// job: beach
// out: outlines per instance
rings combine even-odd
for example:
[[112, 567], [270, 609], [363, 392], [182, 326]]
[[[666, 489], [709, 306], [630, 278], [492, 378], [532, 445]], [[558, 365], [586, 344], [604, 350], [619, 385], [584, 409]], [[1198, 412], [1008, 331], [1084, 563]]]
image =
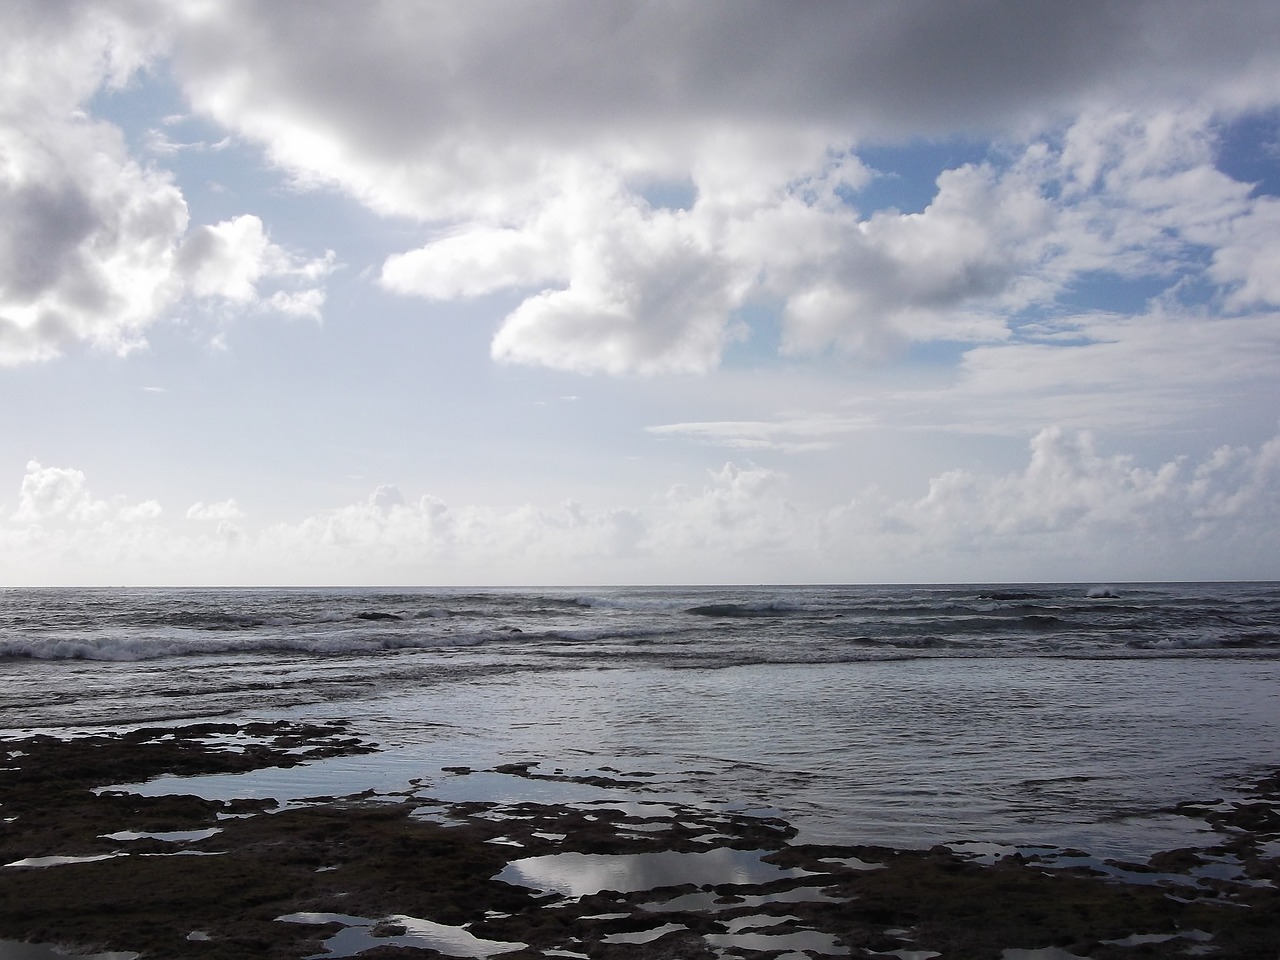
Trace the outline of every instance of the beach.
[[[673, 803], [645, 790], [650, 772], [609, 769], [588, 777], [522, 763], [482, 771], [453, 766], [448, 790], [418, 779], [402, 791], [365, 790], [347, 797], [263, 798], [253, 780], [347, 757], [377, 756], [349, 725], [274, 723], [166, 726], [119, 734], [10, 741], [4, 783], [0, 937], [70, 945], [114, 957], [498, 956], [527, 957], [1092, 957], [1171, 956], [1261, 957], [1276, 944], [1280, 866], [1280, 774], [1232, 800], [1182, 804], [1166, 812], [1212, 828], [1202, 847], [1161, 852], [1140, 862], [1100, 859], [1080, 850], [962, 843], [919, 850], [797, 842], [795, 829], [780, 819]], [[494, 779], [612, 792], [611, 798], [557, 804], [507, 798]], [[191, 791], [134, 788], [114, 782], [124, 773], [155, 784], [157, 777], [182, 777]]]
[[46, 593], [37, 619], [29, 596], [7, 596], [0, 785], [0, 958], [36, 960], [49, 943], [108, 957], [703, 957], [1096, 958], [1167, 956], [1262, 957], [1276, 943], [1280, 665], [1273, 651], [1275, 587], [1154, 587], [1102, 598], [1073, 585], [1051, 588], [655, 590], [602, 594], [343, 591], [313, 593]]

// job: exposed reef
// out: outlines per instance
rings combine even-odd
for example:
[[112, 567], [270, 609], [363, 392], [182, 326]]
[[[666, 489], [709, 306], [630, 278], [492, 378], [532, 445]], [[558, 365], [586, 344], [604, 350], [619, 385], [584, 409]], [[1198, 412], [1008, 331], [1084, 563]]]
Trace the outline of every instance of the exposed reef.
[[[1222, 960], [1270, 956], [1280, 938], [1280, 774], [1262, 780], [1241, 800], [1181, 803], [1174, 811], [1212, 826], [1211, 846], [1160, 853], [1139, 864], [1100, 860], [1084, 851], [962, 843], [925, 850], [801, 844], [785, 821], [670, 801], [642, 790], [649, 773], [605, 768], [579, 776], [524, 762], [483, 771], [445, 767], [451, 800], [432, 797], [437, 784], [424, 777], [409, 790], [280, 801], [259, 796], [214, 799], [184, 792], [150, 796], [119, 786], [168, 774], [195, 776], [282, 768], [376, 750], [344, 723], [278, 723], [196, 725], [69, 738], [31, 737], [0, 742], [0, 938], [169, 958], [429, 957], [712, 958], [893, 957], [1000, 958], [1008, 951], [1056, 949], [1055, 957], [1128, 958], [1206, 954]], [[635, 789], [634, 800], [544, 803], [495, 799], [478, 788], [473, 799], [456, 800], [460, 787], [485, 775]]]

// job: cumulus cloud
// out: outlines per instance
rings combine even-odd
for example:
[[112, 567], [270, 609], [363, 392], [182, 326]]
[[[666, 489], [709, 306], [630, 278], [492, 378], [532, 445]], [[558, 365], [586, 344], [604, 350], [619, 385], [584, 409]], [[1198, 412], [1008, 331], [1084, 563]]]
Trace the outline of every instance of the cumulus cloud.
[[[292, 249], [284, 228], [217, 195], [217, 213], [194, 224], [176, 174], [186, 162], [266, 157], [293, 192], [283, 210], [312, 190], [354, 199], [391, 225], [366, 276], [389, 292], [442, 303], [486, 297], [499, 304], [490, 353], [499, 362], [615, 376], [710, 372], [747, 339], [738, 357], [783, 352], [798, 400], [770, 417], [766, 397], [721, 398], [696, 416], [669, 403], [648, 436], [709, 442], [762, 457], [827, 450], [872, 424], [1035, 436], [1025, 471], [940, 471], [925, 492], [852, 491], [838, 506], [797, 497], [784, 475], [761, 465], [732, 464], [636, 504], [465, 505], [391, 486], [292, 523], [252, 524], [230, 499], [167, 515], [155, 501], [98, 500], [78, 470], [32, 464], [0, 533], [42, 555], [169, 557], [189, 571], [207, 562], [234, 578], [299, 566], [299, 578], [411, 578], [525, 579], [543, 569], [637, 577], [675, 562], [684, 576], [875, 575], [866, 557], [900, 558], [907, 577], [941, 542], [974, 555], [1033, 544], [1083, 559], [1148, 522], [1153, 543], [1183, 545], [1201, 561], [1247, 539], [1274, 499], [1273, 446], [1238, 446], [1275, 428], [1280, 201], [1225, 173], [1219, 132], [1233, 121], [1278, 105], [1280, 14], [1272, 3], [1237, 3], [1230, 17], [1195, 0], [1012, 4], [996, 0], [879, 5], [645, 0], [625, 4], [361, 3], [243, 0], [209, 5], [103, 0], [86, 4], [10, 3], [0, 15], [0, 365], [41, 361], [86, 345], [121, 354], [139, 346], [157, 321], [271, 314], [319, 321], [338, 254]], [[1103, 452], [1119, 431], [1220, 428], [1224, 411], [1251, 426], [1207, 459], [1149, 463]], [[183, 144], [164, 122], [141, 142], [104, 118], [114, 94], [141, 80], [179, 98], [208, 141]], [[966, 162], [938, 162], [930, 194], [889, 207], [872, 150], [960, 144]], [[867, 367], [806, 362], [824, 354], [943, 359], [910, 382], [848, 376]], [[1092, 286], [1127, 290], [1126, 304], [1080, 308]], [[838, 368], [844, 385], [820, 398], [800, 378]]]
[[[1072, 4], [902, 3], [886, 9], [803, 3], [782, 13], [765, 2], [699, 9], [663, 0], [590, 10], [556, 1], [501, 12], [488, 3], [426, 8], [413, 18], [391, 3], [310, 6], [301, 18], [288, 3], [245, 2], [217, 10], [195, 6], [173, 16], [174, 67], [194, 108], [264, 148], [302, 186], [338, 187], [382, 214], [419, 218], [431, 231], [427, 243], [386, 259], [380, 282], [396, 292], [445, 300], [515, 289], [525, 297], [493, 338], [495, 359], [583, 372], [652, 373], [709, 371], [745, 329], [735, 318], [753, 300], [781, 304], [783, 350], [797, 355], [833, 348], [877, 357], [915, 341], [999, 342], [1020, 310], [1044, 305], [1090, 272], [1171, 276], [1206, 243], [1220, 247], [1210, 279], [1233, 289], [1234, 305], [1268, 298], [1270, 253], [1234, 238], [1265, 231], [1267, 212], [1211, 163], [1214, 119], [1274, 105], [1279, 71], [1270, 53], [1280, 20], [1266, 4], [1251, 4], [1225, 19], [1194, 3]], [[1005, 159], [943, 171], [932, 203], [922, 212], [859, 210], [859, 196], [873, 176], [856, 155], [860, 144], [952, 136], [997, 137], [1010, 149]], [[688, 185], [690, 201], [673, 208], [660, 202], [673, 185]]]
[[883, 504], [884, 516], [903, 544], [971, 555], [978, 570], [995, 579], [1017, 579], [1015, 566], [1050, 550], [1058, 557], [1054, 566], [1064, 578], [1088, 578], [1090, 565], [1123, 566], [1132, 580], [1243, 576], [1246, 570], [1274, 568], [1277, 559], [1265, 533], [1280, 519], [1280, 442], [1275, 437], [1255, 449], [1222, 447], [1197, 465], [1182, 457], [1148, 468], [1129, 455], [1102, 455], [1089, 432], [1071, 433], [1055, 427], [1043, 430], [1031, 440], [1029, 463], [1023, 471], [1001, 476], [985, 476], [958, 469], [934, 478], [921, 499]]
[[139, 343], [139, 331], [176, 298], [180, 289], [172, 274], [173, 247], [187, 225], [187, 209], [180, 193], [166, 174], [142, 167], [128, 156], [117, 129], [84, 119], [56, 120], [0, 117], [0, 208], [0, 363], [47, 359], [79, 341], [122, 352]]
[[246, 214], [214, 225], [197, 227], [188, 232], [177, 251], [175, 265], [176, 271], [193, 297], [273, 310], [291, 316], [318, 319], [324, 300], [323, 291], [313, 287], [295, 291], [277, 290], [267, 297], [262, 296], [262, 285], [269, 282], [312, 282], [331, 272], [335, 265], [335, 254], [330, 250], [321, 258], [308, 259], [298, 256], [271, 242], [260, 219], [256, 215]]
[[160, 504], [153, 500], [132, 504], [120, 499], [109, 501], [97, 499], [91, 494], [84, 472], [72, 468], [46, 467], [34, 460], [27, 462], [26, 471], [20, 486], [18, 506], [9, 519], [17, 524], [90, 525], [145, 522], [157, 520], [163, 512]]
[[409, 499], [395, 487], [381, 486], [365, 499], [292, 522], [250, 526], [232, 501], [194, 505], [185, 516], [206, 522], [198, 527], [165, 526], [158, 503], [96, 500], [79, 470], [28, 465], [16, 511], [0, 520], [0, 543], [23, 548], [0, 563], [8, 579], [31, 577], [11, 565], [17, 555], [56, 578], [84, 580], [87, 571], [110, 569], [117, 583], [126, 569], [140, 582], [401, 582], [465, 583], [719, 581], [750, 577], [767, 581], [923, 578], [934, 580], [1142, 579], [1222, 577], [1275, 568], [1280, 559], [1271, 533], [1280, 521], [1280, 436], [1256, 446], [1223, 446], [1199, 458], [1182, 456], [1153, 464], [1127, 453], [1104, 452], [1091, 433], [1049, 426], [1031, 438], [1024, 466], [1002, 473], [957, 468], [939, 473], [918, 493], [856, 490], [837, 504], [799, 497], [785, 473], [750, 464], [727, 463], [696, 482], [672, 486], [639, 505], [590, 508], [572, 499], [551, 507], [450, 504], [428, 494]]
[[232, 521], [242, 519], [244, 515], [234, 498], [211, 503], [198, 502], [189, 507], [185, 515], [187, 519], [206, 521]]
[[[1206, 278], [1224, 287], [1232, 310], [1274, 301], [1273, 203], [1213, 169], [1214, 121], [1273, 105], [1280, 72], [1271, 55], [1280, 20], [1268, 4], [1249, 4], [1222, 18], [1191, 2], [1111, 4], [899, 3], [888, 9], [805, 3], [783, 13], [760, 1], [699, 10], [668, 0], [589, 10], [558, 0], [512, 10], [487, 3], [427, 6], [409, 17], [398, 3], [296, 5], [258, 0], [208, 6], [122, 0], [41, 12], [26, 4], [6, 10], [8, 35], [24, 37], [6, 81], [5, 154], [16, 158], [0, 175], [0, 257], [0, 357], [10, 363], [49, 357], [79, 341], [124, 351], [140, 342], [142, 329], [185, 298], [318, 320], [334, 255], [310, 259], [278, 247], [252, 213], [188, 229], [186, 203], [168, 175], [129, 156], [117, 129], [77, 112], [94, 92], [164, 59], [197, 113], [256, 144], [302, 188], [339, 188], [378, 213], [421, 221], [426, 242], [386, 258], [379, 279], [388, 290], [445, 301], [513, 289], [523, 296], [492, 340], [494, 359], [582, 372], [631, 373], [707, 372], [749, 331], [738, 311], [762, 302], [781, 308], [781, 350], [796, 355], [833, 349], [878, 357], [917, 341], [1002, 342], [1021, 318], [1094, 273], [1175, 278], [1210, 250]], [[955, 136], [999, 138], [1003, 155], [941, 172], [933, 201], [921, 212], [859, 209], [873, 174], [857, 156], [860, 145]], [[173, 141], [153, 138], [160, 158], [176, 153]], [[663, 203], [676, 187], [689, 201]]]
[[1263, 197], [1252, 203], [1246, 211], [1219, 227], [1216, 247], [1209, 272], [1212, 277], [1230, 290], [1226, 306], [1237, 311], [1257, 306], [1280, 307], [1280, 201], [1270, 197]]
[[19, 495], [19, 505], [12, 519], [18, 521], [36, 521], [63, 518], [79, 521], [101, 519], [108, 510], [106, 503], [92, 499], [88, 492], [86, 477], [81, 471], [67, 468], [44, 467], [35, 460], [28, 462]]
[[[171, 174], [131, 155], [120, 128], [84, 112], [91, 97], [100, 90], [122, 88], [142, 68], [163, 54], [168, 38], [166, 10], [145, 2], [88, 4], [8, 4], [0, 13], [0, 41], [6, 64], [0, 84], [0, 366], [48, 360], [81, 343], [123, 354], [144, 342], [145, 327], [192, 304], [217, 298], [238, 306], [316, 317], [323, 299], [314, 283], [332, 268], [333, 256], [309, 260], [290, 255], [267, 240], [259, 218], [249, 215], [188, 231], [188, 207]], [[302, 290], [258, 296], [263, 280], [279, 280]]]

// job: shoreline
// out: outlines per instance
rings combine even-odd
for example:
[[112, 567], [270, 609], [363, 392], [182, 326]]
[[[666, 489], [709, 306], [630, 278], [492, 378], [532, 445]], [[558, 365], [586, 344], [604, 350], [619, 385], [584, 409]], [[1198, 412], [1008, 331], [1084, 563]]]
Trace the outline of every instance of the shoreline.
[[[1111, 958], [1142, 956], [1154, 943], [1163, 954], [1255, 958], [1280, 940], [1280, 772], [1265, 779], [1239, 801], [1190, 799], [1167, 812], [1204, 821], [1214, 832], [1205, 847], [1165, 851], [1140, 864], [1099, 859], [1082, 850], [957, 843], [920, 850], [796, 842], [796, 830], [783, 820], [680, 802], [645, 790], [647, 771], [610, 769], [570, 774], [534, 763], [446, 768], [449, 780], [423, 780], [406, 789], [291, 798], [175, 792], [201, 781], [166, 779], [276, 771], [339, 758], [377, 754], [350, 722], [205, 722], [60, 738], [44, 735], [0, 740], [0, 903], [0, 939], [169, 958], [358, 956], [561, 957], [612, 960], [616, 957], [980, 957]], [[600, 788], [600, 799], [574, 802], [497, 799], [482, 787], [496, 778]], [[120, 788], [162, 777], [167, 793]]]

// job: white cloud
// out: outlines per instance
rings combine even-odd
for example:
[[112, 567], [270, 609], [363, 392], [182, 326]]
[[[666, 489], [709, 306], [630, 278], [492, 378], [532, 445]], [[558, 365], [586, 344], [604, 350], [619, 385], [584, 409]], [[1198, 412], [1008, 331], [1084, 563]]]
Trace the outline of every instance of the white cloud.
[[980, 431], [1011, 432], [1051, 420], [1080, 427], [1104, 423], [1112, 430], [1150, 430], [1174, 425], [1208, 427], [1233, 410], [1238, 418], [1273, 420], [1280, 391], [1274, 375], [1276, 357], [1280, 354], [1280, 327], [1274, 314], [1208, 318], [1200, 311], [1156, 303], [1149, 313], [1132, 317], [1097, 314], [1065, 318], [1053, 324], [1025, 331], [1021, 342], [971, 348], [962, 358], [956, 385], [933, 392], [905, 392], [888, 407], [919, 422]]
[[390, 256], [382, 268], [381, 281], [386, 288], [401, 294], [413, 294], [440, 300], [479, 296], [499, 289], [538, 286], [565, 278], [563, 240], [559, 247], [536, 226], [527, 230], [475, 225], [461, 232], [446, 236], [416, 250]]
[[10, 518], [13, 523], [50, 526], [56, 529], [66, 525], [113, 528], [117, 523], [133, 524], [156, 521], [164, 511], [155, 499], [132, 504], [119, 499], [110, 502], [98, 499], [91, 495], [84, 472], [72, 468], [46, 467], [33, 460], [28, 462], [20, 488], [18, 506]]
[[163, 508], [156, 500], [148, 500], [137, 504], [121, 507], [117, 513], [117, 519], [125, 523], [145, 523], [157, 521], [163, 515]]
[[86, 342], [122, 352], [139, 343], [139, 333], [180, 291], [171, 274], [174, 245], [186, 227], [187, 209], [180, 193], [166, 174], [143, 167], [128, 157], [117, 129], [85, 119], [0, 116], [0, 265], [0, 362], [9, 364], [50, 358], [72, 344]]
[[6, 61], [0, 81], [0, 366], [48, 360], [82, 343], [122, 354], [142, 344], [147, 326], [179, 309], [183, 298], [217, 298], [235, 305], [315, 318], [324, 296], [313, 288], [259, 299], [258, 286], [265, 279], [312, 285], [333, 267], [332, 255], [312, 260], [292, 256], [267, 240], [260, 219], [250, 215], [188, 231], [188, 207], [171, 174], [133, 157], [118, 126], [88, 116], [83, 110], [95, 91], [122, 88], [140, 69], [163, 53], [167, 35], [167, 9], [143, 2], [61, 5], [10, 4], [0, 11], [0, 44]]
[[642, 212], [632, 206], [605, 229], [577, 236], [571, 260], [571, 274], [568, 287], [541, 292], [527, 299], [506, 318], [491, 347], [495, 359], [585, 372], [632, 373], [704, 372], [717, 364], [728, 336], [728, 314], [742, 300], [735, 269], [711, 250], [691, 218], [675, 211]]
[[791, 453], [830, 449], [842, 437], [874, 425], [874, 419], [867, 416], [810, 415], [801, 417], [794, 416], [765, 421], [729, 421], [664, 424], [646, 427], [646, 432], [659, 436], [681, 437], [737, 449], [750, 450], [774, 450]]
[[[186, 205], [167, 175], [130, 158], [115, 127], [70, 114], [103, 84], [123, 84], [142, 66], [167, 56], [195, 111], [257, 144], [302, 187], [338, 187], [380, 214], [415, 217], [431, 229], [428, 243], [385, 259], [380, 282], [392, 291], [446, 301], [510, 289], [524, 294], [491, 343], [496, 360], [585, 372], [629, 373], [708, 372], [746, 331], [735, 311], [759, 299], [782, 306], [782, 350], [796, 355], [835, 349], [878, 357], [916, 341], [1000, 342], [1019, 311], [1046, 304], [1090, 272], [1174, 277], [1210, 249], [1209, 278], [1228, 287], [1233, 310], [1275, 300], [1272, 204], [1213, 169], [1212, 122], [1221, 115], [1274, 104], [1279, 69], [1270, 55], [1278, 18], [1264, 3], [1215, 19], [1195, 4], [1041, 5], [968, 4], [954, 10], [907, 2], [888, 10], [809, 5], [782, 15], [762, 3], [700, 9], [658, 0], [607, 12], [551, 1], [515, 11], [482, 3], [405, 13], [396, 3], [312, 5], [304, 19], [277, 3], [161, 5], [138, 0], [40, 16], [25, 8], [7, 15], [23, 43], [9, 80], [8, 152], [20, 160], [0, 177], [0, 212], [39, 229], [6, 231], [12, 250], [0, 249], [0, 360], [45, 359], [80, 341], [125, 351], [184, 294], [211, 305], [319, 319], [334, 254], [309, 259], [275, 245], [252, 213], [186, 230]], [[857, 144], [910, 136], [937, 137], [1002, 134], [1011, 160], [944, 170], [932, 202], [919, 214], [855, 209], [872, 175], [856, 155]], [[679, 210], [649, 203], [665, 184], [689, 184], [694, 202]], [[153, 142], [165, 157], [178, 147], [166, 137]], [[66, 79], [37, 66], [67, 64]], [[554, 38], [557, 58], [536, 56]]]
[[[651, 458], [629, 474], [630, 498], [602, 493], [602, 469], [564, 501], [549, 446], [535, 471], [492, 482], [522, 484], [502, 505], [444, 501], [412, 489], [419, 455], [400, 447], [393, 468], [405, 482], [288, 522], [244, 517], [233, 499], [167, 514], [155, 500], [97, 499], [78, 470], [30, 465], [11, 515], [0, 515], [0, 555], [42, 557], [47, 569], [157, 570], [220, 579], [370, 580], [703, 577], [1022, 576], [1024, 561], [1084, 571], [1091, 553], [1123, 570], [1153, 570], [1140, 551], [1203, 573], [1247, 556], [1271, 570], [1275, 553], [1257, 539], [1275, 496], [1274, 444], [1262, 444], [1279, 412], [1280, 202], [1223, 173], [1218, 132], [1250, 110], [1274, 110], [1280, 98], [1280, 14], [1273, 4], [1240, 2], [1229, 17], [1195, 0], [1071, 3], [701, 4], [662, 0], [617, 4], [363, 4], [213, 3], [101, 0], [0, 7], [0, 366], [33, 362], [89, 347], [124, 354], [167, 318], [205, 322], [269, 315], [320, 321], [338, 254], [295, 249], [287, 239], [329, 229], [383, 290], [433, 302], [427, 314], [478, 317], [496, 361], [588, 374], [710, 373], [729, 355], [735, 369], [708, 382], [608, 384], [529, 443], [563, 441], [570, 420], [621, 458], [620, 423], [648, 422]], [[799, 472], [852, 461], [873, 426], [886, 463], [908, 446], [934, 477], [929, 488], [833, 491], [842, 477]], [[371, 324], [341, 323], [315, 337], [315, 360], [383, 392], [413, 363], [350, 365], [357, 337], [381, 336], [413, 311], [401, 303]], [[184, 390], [144, 411], [157, 430], [171, 429], [218, 387], [193, 367], [157, 372], [178, 353], [135, 358], [136, 385], [180, 380]], [[573, 392], [560, 378], [503, 370], [466, 397], [469, 430], [497, 398], [505, 411]], [[965, 430], [1007, 450], [1009, 437], [1036, 436], [1026, 469], [940, 469]], [[863, 156], [941, 157], [952, 147], [966, 159], [903, 172], [912, 187], [937, 174], [933, 188], [893, 209]], [[741, 462], [647, 499], [638, 491], [696, 477], [706, 451], [657, 438], [715, 443], [766, 460], [790, 452], [797, 479]], [[333, 416], [306, 426], [313, 449], [362, 459], [393, 430], [347, 442]], [[458, 385], [426, 364], [397, 406], [425, 410]], [[211, 458], [242, 442], [239, 397], [210, 436]], [[378, 292], [350, 285], [338, 301], [352, 320]], [[436, 416], [431, 438], [470, 451], [446, 416]], [[1200, 461], [1170, 451], [1210, 446], [1231, 443]], [[247, 168], [264, 156], [289, 183]], [[1125, 433], [1146, 458], [1115, 455]], [[857, 475], [907, 476], [895, 462]], [[883, 372], [848, 360], [905, 360]], [[454, 491], [465, 468], [440, 461]], [[432, 343], [445, 358], [457, 328]], [[487, 297], [464, 310], [439, 304]]]
[[308, 260], [299, 257], [270, 241], [258, 216], [247, 214], [210, 226], [195, 227], [186, 235], [177, 253], [176, 268], [191, 295], [197, 298], [222, 300], [237, 305], [267, 307], [289, 315], [317, 319], [325, 297], [321, 290], [312, 288], [291, 292], [278, 290], [264, 299], [260, 290], [262, 283], [282, 280], [314, 281], [334, 269], [335, 257], [331, 250], [324, 257]]
[[104, 516], [108, 509], [106, 504], [92, 499], [88, 492], [86, 478], [80, 470], [52, 467], [46, 468], [35, 460], [28, 462], [19, 495], [19, 505], [13, 517], [15, 521], [38, 521], [63, 518], [80, 521], [98, 519]]
[[215, 225], [196, 227], [185, 238], [178, 255], [178, 266], [193, 293], [200, 297], [218, 296], [233, 301], [243, 303], [257, 299], [256, 283], [283, 253], [267, 240], [261, 221], [256, 216], [245, 215]]
[[650, 528], [647, 541], [655, 551], [688, 559], [699, 555], [715, 557], [720, 563], [732, 563], [745, 555], [774, 552], [791, 553], [802, 539], [807, 519], [785, 496], [786, 477], [781, 473], [752, 465], [741, 467], [729, 462], [719, 470], [710, 474], [709, 481], [696, 491], [680, 486], [672, 488], [661, 503], [656, 521]]
[[[380, 279], [389, 290], [440, 300], [514, 289], [526, 294], [492, 341], [495, 359], [583, 372], [707, 372], [741, 333], [734, 311], [755, 296], [783, 304], [783, 350], [798, 354], [837, 348], [878, 357], [916, 341], [995, 342], [1004, 338], [1013, 313], [1048, 302], [1088, 271], [1171, 276], [1222, 222], [1246, 216], [1247, 188], [1212, 170], [1211, 122], [1220, 114], [1273, 105], [1279, 71], [1269, 53], [1280, 23], [1266, 4], [1216, 18], [1195, 4], [961, 5], [895, 4], [892, 10], [815, 4], [781, 13], [757, 2], [692, 11], [684, 4], [652, 1], [609, 12], [550, 2], [514, 11], [480, 3], [408, 17], [395, 4], [322, 5], [301, 22], [275, 3], [247, 2], [230, 9], [190, 8], [177, 17], [175, 67], [196, 109], [256, 142], [303, 186], [337, 186], [379, 213], [416, 217], [433, 230], [429, 243], [386, 259]], [[967, 165], [942, 173], [933, 202], [921, 213], [854, 211], [870, 174], [853, 152], [859, 142], [1001, 134], [1015, 157], [1008, 165]], [[1232, 245], [1218, 257], [1217, 282], [1240, 285], [1236, 302], [1256, 302], [1265, 287], [1270, 253], [1249, 266], [1244, 245]], [[694, 202], [686, 209], [653, 208], [645, 198], [663, 184], [691, 184]], [[533, 54], [554, 45], [557, 58]]]
[[[571, 499], [551, 508], [449, 504], [428, 495], [409, 500], [396, 487], [382, 486], [364, 500], [288, 523], [250, 526], [232, 501], [194, 505], [185, 516], [210, 523], [200, 528], [165, 527], [158, 503], [96, 500], [80, 471], [29, 464], [17, 512], [0, 523], [0, 543], [22, 550], [0, 561], [6, 579], [24, 581], [43, 569], [52, 579], [83, 581], [106, 569], [116, 583], [130, 575], [138, 582], [424, 582], [561, 583], [762, 580], [895, 580], [1144, 579], [1226, 577], [1277, 570], [1280, 558], [1272, 533], [1280, 519], [1280, 436], [1255, 447], [1223, 447], [1201, 458], [1181, 457], [1146, 465], [1133, 455], [1102, 452], [1091, 434], [1052, 427], [1033, 436], [1024, 466], [1002, 474], [958, 468], [938, 473], [919, 495], [859, 489], [835, 504], [797, 498], [787, 475], [760, 466], [727, 464], [694, 486], [676, 485], [638, 506], [591, 508]], [[26, 573], [13, 565], [17, 556], [31, 563]]]
[[139, 332], [175, 294], [169, 271], [174, 243], [186, 226], [188, 210], [168, 174], [141, 165], [129, 156], [118, 129], [85, 116], [78, 108], [102, 84], [119, 86], [150, 56], [155, 37], [133, 21], [136, 11], [127, 7], [11, 4], [0, 13], [0, 42], [5, 58], [0, 97], [0, 365], [46, 359], [81, 341], [122, 352], [139, 343]]
[[207, 504], [202, 501], [196, 503], [189, 507], [185, 514], [187, 519], [206, 521], [232, 521], [242, 519], [244, 515], [234, 498]]
[[1196, 467], [1183, 457], [1149, 468], [1127, 455], [1100, 455], [1091, 436], [1049, 427], [1032, 439], [1029, 465], [1019, 473], [991, 477], [958, 470], [934, 478], [924, 498], [889, 504], [885, 515], [907, 534], [898, 538], [923, 554], [922, 546], [953, 558], [969, 553], [983, 578], [1017, 580], [1017, 564], [1034, 563], [1040, 577], [1050, 570], [1065, 579], [1089, 579], [1092, 569], [1118, 569], [1129, 579], [1185, 579], [1247, 576], [1246, 571], [1275, 569], [1279, 559], [1268, 534], [1280, 516], [1280, 442], [1274, 438], [1255, 450], [1218, 451]]
[[718, 363], [726, 344], [743, 333], [733, 322], [734, 310], [756, 297], [774, 298], [783, 305], [783, 351], [802, 355], [831, 347], [877, 357], [918, 341], [999, 342], [1011, 337], [1010, 325], [1029, 307], [1048, 309], [1078, 281], [1106, 273], [1121, 278], [1158, 277], [1172, 284], [1182, 271], [1198, 272], [1205, 248], [1218, 248], [1208, 277], [1235, 290], [1228, 303], [1238, 305], [1265, 300], [1270, 289], [1269, 199], [1249, 199], [1249, 187], [1214, 170], [1207, 116], [1194, 110], [1136, 118], [1129, 112], [1095, 112], [1078, 119], [1061, 138], [1036, 140], [1004, 168], [971, 164], [942, 172], [933, 201], [919, 214], [883, 209], [863, 218], [833, 187], [865, 185], [855, 157], [834, 162], [820, 149], [770, 184], [757, 171], [752, 191], [731, 201], [695, 176], [697, 199], [688, 210], [654, 209], [603, 170], [592, 173], [598, 190], [575, 185], [575, 193], [558, 195], [522, 226], [474, 226], [387, 261], [382, 283], [395, 291], [444, 298], [542, 286], [509, 315], [492, 343], [495, 358], [585, 372], [646, 373], [707, 371]]
[[1280, 200], [1263, 196], [1252, 203], [1247, 211], [1223, 226], [1209, 272], [1214, 279], [1231, 289], [1227, 302], [1227, 308], [1239, 310], [1260, 305], [1280, 307]]

